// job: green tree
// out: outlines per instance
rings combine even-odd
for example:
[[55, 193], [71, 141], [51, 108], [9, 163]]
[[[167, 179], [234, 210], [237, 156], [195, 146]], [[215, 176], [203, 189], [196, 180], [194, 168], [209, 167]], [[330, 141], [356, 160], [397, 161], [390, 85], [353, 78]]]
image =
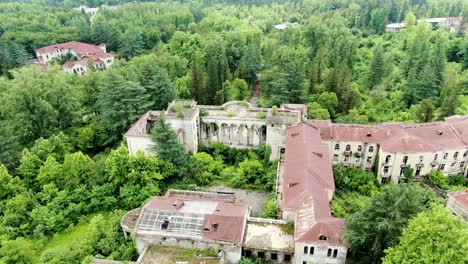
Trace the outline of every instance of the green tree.
[[30, 242], [23, 238], [19, 238], [15, 240], [0, 241], [0, 263], [5, 264], [28, 264], [34, 262], [35, 254]]
[[330, 114], [328, 110], [323, 108], [322, 107], [319, 103], [315, 102], [313, 102], [308, 104], [307, 103], [308, 117], [309, 119], [313, 119], [326, 120], [330, 119]]
[[468, 260], [467, 251], [468, 253], [468, 224], [464, 222], [458, 217], [454, 217], [450, 211], [440, 206], [434, 206], [431, 210], [421, 213], [414, 218], [410, 220], [408, 225], [404, 230], [400, 239], [399, 243], [385, 250], [386, 255], [383, 259], [383, 264], [402, 263], [400, 264], [419, 263], [466, 263]]
[[434, 116], [435, 107], [431, 100], [429, 99], [423, 99], [419, 104], [419, 111], [416, 112], [417, 118], [419, 123], [424, 123], [432, 121], [432, 120]]
[[333, 165], [333, 173], [335, 180], [335, 185], [338, 191], [352, 192], [356, 192], [362, 195], [369, 196], [377, 192], [377, 181], [375, 177], [372, 173], [365, 171], [357, 167], [348, 167], [341, 165]]
[[153, 143], [151, 150], [159, 156], [162, 159], [170, 162], [179, 167], [183, 167], [188, 161], [188, 156], [184, 146], [180, 143], [177, 135], [170, 125], [170, 124], [166, 122], [165, 116], [161, 114], [156, 122], [155, 127], [151, 131], [151, 139]]
[[429, 205], [435, 201], [435, 194], [430, 190], [415, 185], [404, 183], [397, 185], [388, 185], [384, 187], [382, 191], [370, 198], [370, 200], [363, 209], [351, 215], [346, 221], [345, 239], [349, 242], [349, 254], [356, 263], [379, 263], [384, 254], [384, 249], [394, 246], [398, 244], [400, 235], [410, 219], [419, 213], [428, 209]]
[[107, 139], [104, 143], [106, 145], [117, 141], [131, 124], [141, 116], [145, 111], [149, 109], [152, 103], [149, 100], [148, 95], [143, 87], [137, 83], [130, 81], [125, 81], [122, 76], [113, 71], [109, 71], [108, 79], [106, 83], [101, 87], [97, 103], [100, 113], [99, 119], [101, 127], [107, 131], [109, 135]]
[[200, 51], [195, 51], [192, 56], [191, 71], [191, 93], [194, 99], [199, 102], [201, 103], [205, 103], [204, 98], [205, 98], [204, 93], [204, 84], [203, 57], [203, 53]]
[[367, 83], [368, 87], [372, 88], [381, 83], [381, 81], [385, 73], [385, 60], [384, 56], [383, 49], [380, 45], [374, 49], [374, 54], [370, 63], [368, 76], [367, 79]]
[[157, 71], [150, 77], [148, 83], [143, 87], [146, 89], [146, 93], [148, 93], [150, 97], [150, 101], [153, 105], [149, 106], [153, 109], [159, 110], [166, 109], [169, 103], [173, 101], [176, 97], [174, 85], [170, 79], [166, 70], [158, 67]]
[[136, 29], [132, 28], [126, 31], [121, 37], [119, 48], [120, 53], [123, 58], [129, 59], [134, 57], [142, 53], [143, 51], [144, 43], [141, 35]]

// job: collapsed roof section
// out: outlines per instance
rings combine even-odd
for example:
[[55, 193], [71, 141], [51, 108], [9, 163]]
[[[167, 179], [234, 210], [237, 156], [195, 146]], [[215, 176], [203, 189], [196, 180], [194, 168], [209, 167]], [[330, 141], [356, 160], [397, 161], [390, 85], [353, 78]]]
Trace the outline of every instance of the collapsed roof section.
[[248, 214], [248, 205], [240, 202], [237, 196], [232, 194], [218, 193], [169, 190], [164, 197], [155, 197], [146, 204], [143, 208], [135, 228], [135, 233], [143, 235], [155, 235], [177, 237], [195, 238], [210, 241], [218, 241], [232, 243], [240, 247], [241, 245]]

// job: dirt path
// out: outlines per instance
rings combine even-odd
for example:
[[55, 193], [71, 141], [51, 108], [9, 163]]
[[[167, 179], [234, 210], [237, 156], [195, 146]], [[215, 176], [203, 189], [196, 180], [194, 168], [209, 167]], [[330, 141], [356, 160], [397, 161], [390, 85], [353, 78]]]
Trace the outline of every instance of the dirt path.
[[250, 97], [249, 102], [252, 106], [258, 106], [258, 100], [261, 94], [261, 87], [260, 80], [256, 80], [252, 88]]
[[241, 201], [248, 203], [251, 207], [252, 210], [251, 215], [253, 216], [257, 216], [259, 212], [260, 212], [264, 209], [264, 205], [267, 198], [267, 194], [266, 192], [258, 191], [247, 191], [240, 189], [236, 189], [220, 185], [216, 185], [218, 186], [211, 186], [207, 188], [207, 191], [214, 191], [231, 192], [235, 193], [240, 196]]

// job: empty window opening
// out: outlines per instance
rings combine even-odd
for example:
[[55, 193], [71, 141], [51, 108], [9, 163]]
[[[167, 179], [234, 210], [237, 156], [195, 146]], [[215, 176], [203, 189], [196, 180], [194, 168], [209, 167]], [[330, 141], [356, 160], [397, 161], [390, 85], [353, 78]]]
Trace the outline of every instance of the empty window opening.
[[245, 256], [250, 258], [252, 255], [252, 251], [250, 250], [245, 250], [244, 253]]
[[328, 257], [330, 257], [332, 254], [332, 249], [328, 249], [327, 256]]
[[312, 255], [314, 254], [314, 247], [310, 247], [309, 254]]
[[350, 145], [346, 145], [346, 149], [344, 150], [349, 151], [350, 151], [351, 147]]
[[258, 251], [260, 252], [257, 253], [257, 257], [261, 259], [265, 259], [265, 252]]
[[161, 226], [161, 229], [166, 230], [168, 229], [169, 221], [168, 220], [164, 220]]
[[271, 260], [277, 260], [278, 258], [278, 254], [276, 253], [271, 253], [271, 257], [270, 255]]
[[338, 251], [339, 250], [335, 249], [333, 251], [333, 258], [337, 258]]
[[219, 225], [216, 223], [212, 225], [213, 230], [216, 231], [217, 231]]
[[327, 237], [326, 236], [320, 235], [319, 238], [319, 240], [327, 240]]
[[408, 156], [404, 156], [403, 161], [404, 164], [407, 164], [408, 158]]
[[387, 155], [385, 161], [385, 163], [389, 163], [391, 158], [391, 156], [389, 155]]
[[308, 246], [304, 246], [304, 254], [307, 254], [308, 252]]
[[284, 257], [284, 262], [290, 262], [291, 260], [291, 255], [287, 254], [285, 254]]

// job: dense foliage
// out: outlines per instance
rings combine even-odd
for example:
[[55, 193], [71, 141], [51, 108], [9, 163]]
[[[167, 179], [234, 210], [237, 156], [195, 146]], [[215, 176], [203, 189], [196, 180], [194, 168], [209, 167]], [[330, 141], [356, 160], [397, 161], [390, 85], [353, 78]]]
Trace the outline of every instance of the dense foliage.
[[[462, 0], [395, 1], [323, 0], [283, 1], [279, 0], [159, 1], [152, 3], [118, 0], [16, 1], [0, 0], [0, 165], [0, 225], [0, 263], [29, 263], [35, 257], [31, 240], [47, 241], [54, 235], [78, 223], [86, 215], [136, 207], [169, 188], [199, 189], [207, 184], [220, 183], [229, 186], [273, 191], [277, 166], [268, 160], [270, 149], [264, 145], [255, 150], [238, 150], [219, 144], [202, 147], [196, 155], [186, 153], [162, 118], [152, 133], [160, 158], [138, 154], [131, 157], [121, 143], [123, 134], [136, 119], [148, 110], [162, 110], [175, 98], [192, 98], [201, 104], [221, 104], [230, 100], [247, 100], [253, 85], [261, 85], [260, 106], [272, 106], [287, 102], [307, 104], [309, 118], [329, 119], [340, 122], [372, 123], [385, 121], [428, 122], [452, 115], [468, 113], [468, 38], [461, 33], [414, 22], [422, 17], [461, 16], [468, 21], [468, 4]], [[427, 207], [428, 195], [412, 185], [379, 189], [372, 174], [339, 166], [334, 168], [337, 191], [332, 207], [336, 216], [349, 216], [351, 257], [363, 253], [363, 261], [378, 261], [386, 247], [397, 245], [398, 238], [408, 219]], [[107, 71], [91, 71], [84, 76], [66, 74], [59, 68], [64, 60], [58, 60], [45, 71], [30, 64], [36, 48], [66, 41], [79, 41], [104, 45], [119, 58]], [[127, 260], [134, 259], [133, 245], [123, 241], [116, 222], [121, 212], [111, 214], [107, 227], [98, 215], [90, 224], [98, 230], [84, 242], [77, 243], [63, 249], [43, 252], [40, 261], [50, 263], [74, 263], [90, 255]], [[435, 174], [428, 178], [437, 186], [467, 185], [460, 177], [450, 177], [447, 183]], [[120, 4], [116, 7], [102, 7], [95, 17], [73, 8], [83, 4], [95, 6]], [[409, 26], [400, 33], [384, 33], [385, 24], [405, 20]], [[275, 218], [278, 208], [271, 196], [262, 215]], [[288, 21], [300, 25], [276, 31], [273, 25]], [[372, 225], [366, 214], [379, 216], [381, 225]], [[388, 240], [372, 234], [389, 235]], [[387, 224], [393, 220], [400, 225]]]
[[398, 185], [391, 184], [386, 186], [378, 193], [370, 198], [369, 202], [365, 204], [363, 208], [350, 216], [346, 220], [346, 227], [345, 238], [349, 244], [349, 254], [354, 263], [380, 263], [381, 259], [384, 255], [384, 249], [398, 244], [400, 235], [410, 219], [428, 208], [432, 203], [437, 202], [435, 195], [430, 189], [423, 188], [417, 185], [406, 183], [402, 183]]
[[460, 218], [455, 218], [450, 211], [439, 206], [435, 206], [429, 211], [423, 212], [410, 221], [409, 224], [403, 231], [399, 244], [386, 250], [386, 255], [383, 259], [383, 264], [402, 263], [458, 263], [462, 264], [468, 262], [467, 250], [468, 252], [468, 224]]

